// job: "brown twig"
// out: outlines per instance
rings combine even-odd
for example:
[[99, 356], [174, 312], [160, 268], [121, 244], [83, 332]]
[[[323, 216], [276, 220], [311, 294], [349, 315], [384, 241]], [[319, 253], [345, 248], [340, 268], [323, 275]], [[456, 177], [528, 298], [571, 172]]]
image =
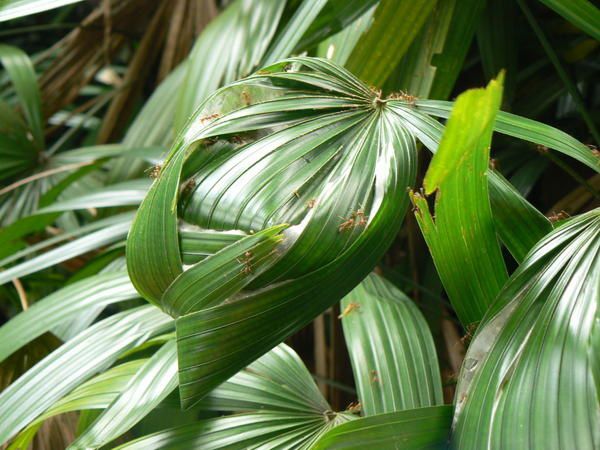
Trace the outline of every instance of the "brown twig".
[[27, 310], [29, 306], [28, 303], [27, 296], [22, 284], [18, 278], [13, 278], [12, 282], [16, 289], [18, 294], [23, 311]]
[[69, 164], [37, 173], [28, 177], [24, 178], [13, 183], [0, 190], [0, 196], [1, 196], [21, 186], [29, 183], [38, 179], [44, 178], [51, 175], [65, 171], [90, 165], [95, 163], [95, 161], [84, 161], [86, 162], [75, 163]]

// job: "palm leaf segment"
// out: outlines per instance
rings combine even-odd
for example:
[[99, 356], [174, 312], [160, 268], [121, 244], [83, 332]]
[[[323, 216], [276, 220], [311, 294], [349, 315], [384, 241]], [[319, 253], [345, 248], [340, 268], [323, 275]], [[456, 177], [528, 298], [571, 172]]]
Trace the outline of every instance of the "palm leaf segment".
[[[134, 286], [148, 300], [177, 318], [180, 393], [184, 407], [194, 405], [202, 396], [294, 332], [347, 293], [369, 273], [398, 231], [407, 206], [407, 188], [415, 181], [416, 147], [414, 138], [403, 125], [403, 119], [388, 108], [385, 101], [347, 71], [325, 60], [310, 58], [287, 59], [216, 92], [193, 115], [173, 147], [136, 216], [127, 243], [128, 269]], [[241, 229], [247, 236], [184, 271], [179, 248], [179, 221], [226, 233]]]
[[596, 209], [568, 221], [539, 242], [503, 288], [487, 313], [467, 353], [457, 388], [453, 438], [455, 448], [464, 449], [497, 448], [598, 449], [600, 414], [599, 404], [599, 350], [600, 258], [600, 210]]

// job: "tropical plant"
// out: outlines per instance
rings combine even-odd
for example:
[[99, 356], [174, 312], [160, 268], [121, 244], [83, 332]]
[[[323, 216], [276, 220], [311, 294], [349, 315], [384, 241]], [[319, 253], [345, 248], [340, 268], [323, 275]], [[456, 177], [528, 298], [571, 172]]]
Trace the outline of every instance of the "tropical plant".
[[[600, 157], [597, 149], [580, 141], [597, 142], [600, 11], [588, 1], [428, 0], [184, 0], [151, 2], [106, 0], [96, 8], [84, 1], [9, 0], [0, 5], [6, 43], [0, 45], [0, 224], [0, 307], [7, 320], [0, 328], [0, 442], [8, 448], [231, 449], [435, 449], [600, 449]], [[58, 35], [73, 20], [80, 24], [49, 49], [44, 43], [22, 38], [27, 30]], [[487, 81], [487, 87], [467, 90], [450, 103], [450, 94]], [[507, 32], [515, 23], [524, 24], [520, 33]], [[519, 62], [517, 48], [523, 53], [532, 63]], [[341, 368], [346, 351], [351, 370]], [[564, 45], [552, 47], [560, 34]]]

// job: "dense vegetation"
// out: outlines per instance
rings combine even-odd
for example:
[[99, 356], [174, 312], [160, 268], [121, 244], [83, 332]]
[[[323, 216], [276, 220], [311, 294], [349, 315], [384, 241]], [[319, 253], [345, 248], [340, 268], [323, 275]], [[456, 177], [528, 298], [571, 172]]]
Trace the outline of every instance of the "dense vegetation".
[[600, 449], [600, 163], [598, 122], [600, 117], [600, 10], [588, 0], [106, 0], [8, 0], [0, 3], [0, 335], [0, 444], [7, 448], [234, 449]]

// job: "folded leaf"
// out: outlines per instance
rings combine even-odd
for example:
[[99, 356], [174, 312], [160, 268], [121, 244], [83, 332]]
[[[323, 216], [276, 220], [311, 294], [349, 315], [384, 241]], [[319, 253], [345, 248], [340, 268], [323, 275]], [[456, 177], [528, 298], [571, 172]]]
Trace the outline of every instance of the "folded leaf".
[[[134, 284], [149, 301], [168, 303], [199, 306], [178, 311], [177, 328], [181, 399], [186, 407], [195, 404], [201, 397], [315, 317], [359, 282], [372, 268], [391, 241], [401, 222], [407, 201], [406, 188], [415, 177], [415, 141], [396, 115], [389, 113], [375, 93], [344, 69], [321, 59], [295, 58], [267, 67], [255, 75], [218, 91], [195, 113], [166, 160], [159, 176], [139, 210], [128, 239], [128, 268]], [[205, 229], [227, 232], [241, 230], [252, 235], [277, 224], [289, 224], [273, 258], [249, 285], [235, 283], [226, 288], [230, 275], [253, 271], [254, 263], [240, 267], [254, 252], [241, 254], [234, 249], [250, 238], [244, 238], [185, 272], [178, 260], [178, 216]], [[192, 289], [172, 297], [176, 285], [186, 277], [188, 286], [199, 285], [214, 293], [214, 300], [192, 300]], [[218, 267], [233, 268], [210, 289], [202, 279], [213, 279]], [[181, 172], [192, 173], [191, 189], [180, 194], [179, 181]], [[214, 354], [221, 339], [228, 343]], [[304, 305], [298, 315], [298, 304]]]

